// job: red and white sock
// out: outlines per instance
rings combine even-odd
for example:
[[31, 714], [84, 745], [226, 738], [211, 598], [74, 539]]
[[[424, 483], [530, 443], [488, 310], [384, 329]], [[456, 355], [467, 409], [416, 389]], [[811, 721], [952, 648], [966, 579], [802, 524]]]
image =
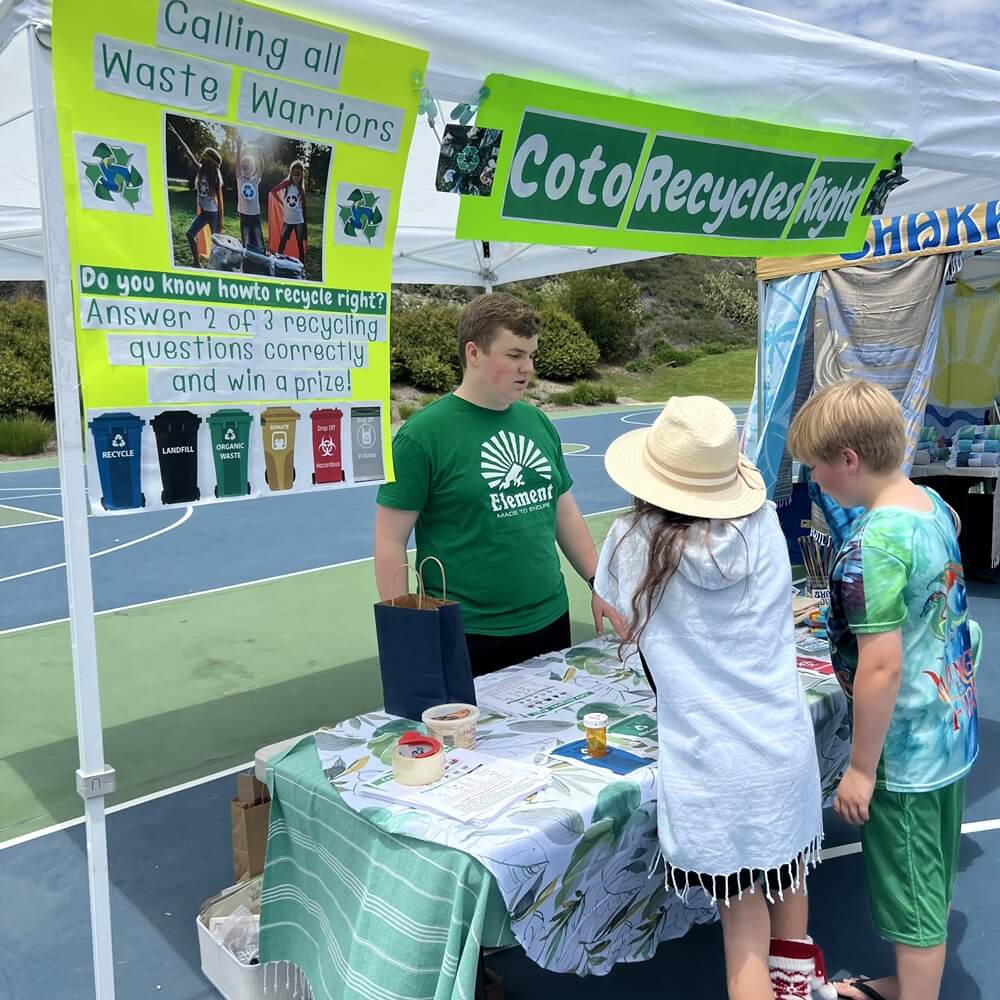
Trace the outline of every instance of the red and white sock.
[[776, 1000], [836, 1000], [836, 990], [827, 981], [822, 954], [810, 937], [799, 940], [772, 939], [770, 945], [769, 968], [771, 982]]

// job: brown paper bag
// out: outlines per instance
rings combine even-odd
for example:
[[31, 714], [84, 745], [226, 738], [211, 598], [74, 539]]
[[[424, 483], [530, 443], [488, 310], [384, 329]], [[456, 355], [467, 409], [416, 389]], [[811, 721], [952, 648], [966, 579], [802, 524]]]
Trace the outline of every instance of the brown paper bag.
[[237, 797], [231, 801], [232, 851], [235, 881], [241, 881], [261, 874], [265, 863], [270, 801], [266, 785], [260, 782], [251, 774], [239, 774], [237, 780]]

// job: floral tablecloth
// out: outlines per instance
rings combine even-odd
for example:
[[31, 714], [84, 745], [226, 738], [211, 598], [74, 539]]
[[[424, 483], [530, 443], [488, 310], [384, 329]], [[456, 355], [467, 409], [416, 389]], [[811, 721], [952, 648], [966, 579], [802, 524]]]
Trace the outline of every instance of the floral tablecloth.
[[[583, 736], [582, 717], [589, 711], [604, 711], [613, 723], [639, 713], [655, 714], [652, 695], [635, 656], [619, 660], [617, 643], [601, 638], [509, 668], [504, 676], [546, 677], [591, 692], [592, 697], [539, 720], [485, 714], [478, 723], [476, 750], [536, 764], [551, 772], [551, 784], [484, 829], [379, 801], [360, 793], [359, 786], [385, 771], [399, 735], [414, 724], [377, 712], [354, 718], [323, 732], [318, 742], [320, 761], [329, 782], [346, 804], [381, 831], [455, 848], [478, 859], [495, 880], [508, 910], [510, 930], [529, 958], [550, 971], [605, 975], [618, 962], [650, 959], [660, 941], [682, 935], [695, 923], [712, 921], [717, 913], [707, 896], [691, 892], [686, 903], [664, 889], [662, 871], [651, 873], [657, 851], [655, 745], [642, 738], [610, 736], [611, 742], [649, 760], [651, 764], [623, 777], [586, 765], [546, 756], [556, 743], [567, 743]], [[849, 755], [847, 704], [822, 652], [800, 658], [800, 674], [814, 722], [824, 793], [829, 798]]]

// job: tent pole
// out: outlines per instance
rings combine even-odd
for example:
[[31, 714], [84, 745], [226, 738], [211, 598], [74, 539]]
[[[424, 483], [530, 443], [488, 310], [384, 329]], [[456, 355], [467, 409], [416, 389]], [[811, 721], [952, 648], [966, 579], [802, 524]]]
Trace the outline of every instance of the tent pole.
[[65, 202], [60, 163], [51, 60], [51, 38], [47, 28], [31, 29], [29, 53], [35, 121], [45, 256], [45, 274], [58, 441], [58, 462], [60, 479], [80, 768], [77, 772], [77, 788], [84, 801], [95, 990], [97, 1000], [114, 1000], [115, 992], [104, 796], [114, 790], [114, 771], [105, 765], [98, 674], [85, 475], [84, 432], [81, 418]]
[[762, 279], [757, 281], [758, 320], [757, 343], [756, 374], [757, 393], [756, 432], [755, 445], [759, 455], [764, 429], [764, 420], [766, 391], [765, 382], [766, 373], [765, 358], [764, 329], [765, 321], [764, 314], [765, 292], [765, 283]]

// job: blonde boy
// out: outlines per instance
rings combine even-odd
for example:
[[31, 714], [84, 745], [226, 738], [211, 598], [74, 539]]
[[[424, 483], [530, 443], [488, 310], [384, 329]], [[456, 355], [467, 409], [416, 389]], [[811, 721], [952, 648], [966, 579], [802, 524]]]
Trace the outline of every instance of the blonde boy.
[[900, 469], [906, 442], [901, 408], [885, 389], [853, 378], [818, 391], [801, 409], [790, 429], [789, 448], [824, 492], [844, 507], [861, 506], [866, 510], [853, 524], [831, 571], [831, 603], [828, 628], [835, 669], [854, 710], [851, 762], [840, 783], [834, 808], [845, 820], [860, 825], [871, 914], [877, 930], [895, 945], [897, 976], [838, 984], [839, 996], [875, 1000], [938, 1000], [945, 958], [948, 915], [956, 876], [966, 775], [977, 757], [977, 707], [973, 671], [973, 649], [978, 647], [978, 629], [969, 619], [955, 514], [935, 492], [913, 485]]

